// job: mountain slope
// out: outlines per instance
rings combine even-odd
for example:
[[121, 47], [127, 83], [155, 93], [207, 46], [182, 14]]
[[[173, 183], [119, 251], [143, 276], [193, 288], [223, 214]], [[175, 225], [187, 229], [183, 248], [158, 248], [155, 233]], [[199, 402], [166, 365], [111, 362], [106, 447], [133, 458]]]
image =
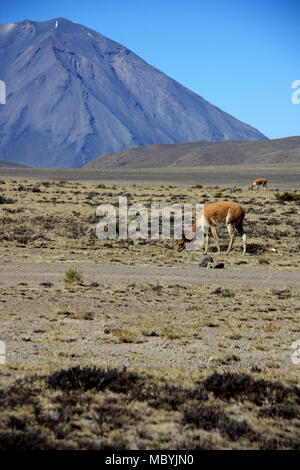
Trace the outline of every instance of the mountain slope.
[[157, 143], [189, 142], [198, 140], [221, 141], [230, 139], [239, 140], [254, 140], [266, 138], [260, 132], [230, 116], [148, 64], [126, 48], [90, 29], [62, 18], [41, 22], [32, 22], [28, 20], [18, 23], [0, 25], [0, 78], [6, 82], [8, 104], [0, 106], [0, 154], [4, 159], [20, 161], [36, 167], [80, 167], [100, 154]]
[[28, 167], [30, 166], [26, 165], [12, 161], [7, 160], [0, 158], [0, 167], [5, 168], [30, 168]]
[[190, 143], [153, 145], [142, 148], [135, 148], [112, 154], [102, 155], [88, 163], [85, 168], [112, 168], [116, 167], [135, 168], [176, 167], [193, 167], [211, 165], [258, 164], [292, 164], [296, 163], [300, 164], [300, 137], [292, 137], [283, 139], [265, 140], [250, 142], [229, 141], [223, 142], [209, 142], [203, 141]]

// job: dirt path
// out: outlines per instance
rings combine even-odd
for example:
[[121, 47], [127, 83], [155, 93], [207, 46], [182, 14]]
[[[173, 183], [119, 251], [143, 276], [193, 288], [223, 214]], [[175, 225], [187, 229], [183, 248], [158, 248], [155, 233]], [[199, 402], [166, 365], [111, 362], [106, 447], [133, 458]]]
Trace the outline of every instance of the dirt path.
[[283, 288], [293, 286], [300, 287], [300, 271], [295, 272], [267, 270], [237, 269], [233, 270], [229, 269], [216, 270], [194, 267], [189, 269], [181, 268], [174, 268], [138, 266], [110, 265], [90, 263], [22, 263], [11, 262], [7, 263], [0, 263], [0, 281], [1, 285], [13, 286], [23, 282], [31, 285], [47, 282], [57, 283], [63, 281], [65, 272], [70, 268], [82, 271], [84, 282], [124, 282], [129, 284], [134, 282], [165, 283], [185, 285], [199, 283], [204, 285], [219, 284], [227, 286], [233, 286], [246, 285], [252, 288]]

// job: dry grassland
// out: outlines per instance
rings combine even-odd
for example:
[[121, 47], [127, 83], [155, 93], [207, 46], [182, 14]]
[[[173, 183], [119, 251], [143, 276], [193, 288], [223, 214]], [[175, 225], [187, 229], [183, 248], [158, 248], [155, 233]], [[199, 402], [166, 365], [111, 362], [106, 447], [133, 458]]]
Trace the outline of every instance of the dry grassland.
[[[170, 184], [152, 185], [30, 180], [7, 178], [0, 182], [0, 339], [6, 343], [6, 364], [0, 365], [0, 448], [55, 449], [300, 449], [299, 410], [300, 400], [299, 377], [300, 366], [292, 362], [293, 342], [300, 340], [299, 269], [300, 254], [299, 201], [282, 202], [275, 198], [276, 189], [253, 191], [225, 185], [179, 186]], [[225, 270], [214, 270], [197, 267], [203, 252], [184, 251], [178, 254], [175, 240], [99, 240], [94, 232], [97, 220], [95, 209], [101, 203], [118, 204], [119, 195], [127, 196], [129, 205], [139, 201], [149, 208], [152, 203], [210, 203], [220, 200], [240, 202], [246, 209], [245, 230], [248, 237], [247, 255], [243, 258], [241, 239], [237, 237], [231, 254], [218, 256], [211, 238], [209, 252], [216, 260], [225, 262]], [[222, 251], [228, 244], [228, 232], [223, 228], [218, 231]]]

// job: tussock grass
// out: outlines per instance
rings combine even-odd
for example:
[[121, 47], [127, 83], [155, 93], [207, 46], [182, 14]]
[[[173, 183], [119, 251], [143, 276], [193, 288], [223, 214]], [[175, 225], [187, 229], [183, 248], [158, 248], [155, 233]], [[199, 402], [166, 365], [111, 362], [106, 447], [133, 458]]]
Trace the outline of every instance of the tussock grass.
[[300, 201], [300, 194], [296, 193], [297, 192], [291, 193], [293, 192], [286, 192], [282, 193], [276, 192], [275, 195], [276, 199], [280, 201]]
[[78, 271], [71, 268], [67, 271], [66, 270], [64, 281], [67, 285], [72, 284], [76, 284], [81, 283], [83, 282], [83, 278], [82, 273]]
[[[24, 450], [85, 449], [93, 450], [116, 449], [132, 449], [133, 444], [138, 449], [262, 449], [299, 449], [299, 388], [271, 380], [266, 380], [242, 373], [213, 373], [204, 378], [190, 377], [190, 385], [173, 384], [167, 377], [129, 371], [123, 368], [80, 367], [76, 366], [25, 377], [0, 388], [0, 449]], [[238, 358], [233, 356], [223, 360], [238, 363]]]

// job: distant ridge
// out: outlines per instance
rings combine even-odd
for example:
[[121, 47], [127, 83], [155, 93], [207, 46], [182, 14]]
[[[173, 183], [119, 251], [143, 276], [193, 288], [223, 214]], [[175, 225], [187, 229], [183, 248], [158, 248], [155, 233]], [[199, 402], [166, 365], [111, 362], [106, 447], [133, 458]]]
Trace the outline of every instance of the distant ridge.
[[7, 160], [0, 158], [0, 167], [15, 168], [29, 168], [29, 166], [27, 165], [12, 161]]
[[158, 143], [190, 142], [202, 140], [211, 141], [237, 140], [244, 141], [267, 139], [262, 133], [228, 114], [150, 65], [127, 48], [91, 29], [63, 18], [57, 18], [43, 22], [25, 20], [18, 23], [0, 24], [0, 79], [6, 82], [7, 96], [6, 105], [0, 105], [0, 153], [3, 158], [14, 161], [19, 159], [29, 165], [36, 167], [80, 167], [99, 155]]
[[85, 166], [85, 168], [112, 168], [116, 167], [135, 168], [176, 167], [192, 167], [212, 165], [269, 164], [292, 164], [296, 163], [300, 164], [300, 136], [279, 139], [249, 142], [229, 141], [216, 143], [203, 141], [190, 143], [163, 145], [153, 145], [142, 148], [133, 148], [118, 153], [102, 155], [95, 159]]

